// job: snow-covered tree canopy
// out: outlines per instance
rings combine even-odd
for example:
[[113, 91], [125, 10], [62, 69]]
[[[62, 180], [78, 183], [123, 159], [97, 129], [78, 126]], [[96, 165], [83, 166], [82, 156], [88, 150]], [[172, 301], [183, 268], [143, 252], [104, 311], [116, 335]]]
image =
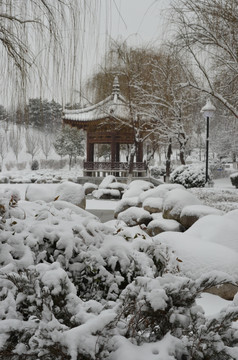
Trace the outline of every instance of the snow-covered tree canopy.
[[175, 18], [175, 27], [177, 35], [176, 40], [176, 45], [184, 52], [191, 56], [196, 66], [198, 73], [198, 81], [194, 81], [187, 73], [187, 78], [184, 82], [184, 86], [189, 85], [200, 91], [211, 95], [220, 102], [236, 117], [238, 117], [238, 106], [236, 93], [237, 87], [238, 61], [238, 54], [237, 47], [238, 41], [237, 37], [238, 15], [238, 5], [236, 0], [179, 0], [174, 2]]

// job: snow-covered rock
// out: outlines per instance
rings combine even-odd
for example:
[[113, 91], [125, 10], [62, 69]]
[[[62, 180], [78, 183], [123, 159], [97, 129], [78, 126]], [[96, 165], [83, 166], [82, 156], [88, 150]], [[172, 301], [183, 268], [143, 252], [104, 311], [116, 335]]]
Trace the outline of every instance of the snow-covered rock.
[[176, 189], [185, 189], [182, 185], [178, 184], [161, 184], [154, 188], [147, 190], [143, 192], [139, 195], [139, 201], [143, 203], [145, 199], [149, 197], [152, 198], [165, 198], [165, 197], [169, 190], [170, 191]]
[[200, 205], [202, 204], [200, 200], [198, 199], [192, 194], [189, 191], [177, 188], [168, 192], [164, 200], [163, 209], [163, 217], [166, 219], [173, 219], [179, 221], [180, 221], [180, 216], [182, 211], [185, 206], [192, 205]]
[[168, 232], [157, 235], [155, 239], [169, 245], [174, 252], [174, 256], [179, 258], [181, 260], [179, 264], [180, 271], [185, 275], [195, 279], [214, 271], [219, 271], [227, 277], [227, 282], [237, 284], [238, 282], [238, 246], [237, 235], [238, 231], [237, 210], [236, 210], [222, 216], [218, 215], [208, 215], [201, 218], [194, 223], [188, 230], [183, 233], [176, 233]]
[[123, 198], [130, 197], [134, 197], [138, 196], [144, 191], [154, 188], [154, 185], [150, 182], [143, 180], [134, 180], [128, 185], [128, 189], [124, 192], [123, 197]]
[[112, 183], [117, 182], [116, 177], [113, 175], [109, 175], [105, 177], [102, 181], [99, 186], [99, 189], [103, 189], [108, 188], [108, 186]]
[[142, 205], [143, 208], [151, 213], [163, 212], [163, 199], [158, 197], [157, 198], [153, 198], [149, 197], [145, 199]]
[[138, 197], [130, 197], [128, 198], [124, 198], [120, 200], [115, 208], [114, 213], [114, 217], [117, 218], [119, 213], [120, 213], [133, 206], [134, 207], [139, 206]]
[[124, 221], [128, 226], [132, 226], [140, 224], [144, 224], [147, 225], [152, 219], [150, 213], [142, 208], [135, 207], [131, 207], [126, 210], [118, 214], [118, 219]]
[[92, 192], [98, 188], [98, 186], [97, 185], [92, 183], [87, 182], [83, 184], [84, 190], [85, 191], [85, 195], [91, 194]]
[[59, 185], [56, 189], [54, 198], [57, 200], [66, 201], [71, 203], [82, 208], [84, 210], [86, 206], [86, 202], [84, 189], [82, 185], [73, 183], [71, 182], [63, 182], [63, 183]]
[[217, 295], [222, 298], [226, 300], [233, 300], [234, 296], [238, 293], [238, 285], [233, 284], [229, 283], [225, 283], [218, 286], [213, 286], [206, 289], [205, 292], [215, 295]]
[[100, 188], [102, 189], [95, 190], [92, 192], [92, 196], [97, 199], [119, 199], [121, 198], [121, 194], [119, 190], [108, 189]]
[[163, 219], [161, 215], [161, 219], [155, 219], [150, 222], [147, 227], [147, 232], [150, 236], [154, 236], [161, 233], [162, 232], [169, 231], [173, 231], [180, 232], [184, 230], [183, 226], [177, 221], [176, 220], [168, 219]]
[[108, 187], [110, 189], [115, 189], [121, 191], [119, 192], [124, 192], [127, 188], [128, 187], [127, 184], [126, 184], [119, 182], [113, 182], [109, 184]]
[[50, 202], [54, 200], [55, 196], [54, 192], [52, 192], [52, 190], [49, 186], [45, 185], [43, 185], [31, 184], [27, 186], [25, 194], [25, 200], [29, 201], [33, 201], [42, 200], [46, 202]]
[[190, 227], [200, 218], [205, 216], [208, 215], [214, 214], [215, 215], [222, 215], [225, 213], [224, 212], [215, 208], [209, 207], [211, 206], [201, 205], [192, 205], [188, 206], [185, 206], [182, 211], [180, 215], [180, 221], [183, 226], [188, 229]]

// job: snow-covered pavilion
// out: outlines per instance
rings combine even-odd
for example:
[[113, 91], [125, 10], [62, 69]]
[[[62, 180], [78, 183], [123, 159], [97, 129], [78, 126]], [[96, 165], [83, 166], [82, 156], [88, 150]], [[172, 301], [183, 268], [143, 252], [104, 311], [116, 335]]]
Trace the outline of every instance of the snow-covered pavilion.
[[[133, 129], [129, 126], [130, 112], [129, 104], [120, 92], [118, 77], [115, 77], [113, 85], [112, 93], [102, 101], [94, 105], [84, 108], [73, 110], [64, 110], [63, 123], [85, 130], [87, 135], [86, 160], [84, 163], [84, 175], [92, 176], [112, 174], [124, 176], [127, 175], [129, 167], [128, 162], [120, 162], [120, 146], [123, 144], [134, 144], [134, 134]], [[133, 165], [133, 174], [136, 176], [142, 176], [146, 175], [146, 166], [143, 160], [143, 144], [140, 144], [135, 157], [136, 162]], [[96, 144], [106, 144], [110, 145], [110, 161], [96, 161], [95, 148]]]

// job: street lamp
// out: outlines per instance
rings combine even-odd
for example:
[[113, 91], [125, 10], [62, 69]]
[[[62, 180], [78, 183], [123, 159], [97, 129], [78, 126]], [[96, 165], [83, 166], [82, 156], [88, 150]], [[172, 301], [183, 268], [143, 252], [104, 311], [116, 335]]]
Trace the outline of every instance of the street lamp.
[[208, 180], [208, 171], [209, 153], [209, 121], [214, 115], [214, 113], [216, 109], [214, 105], [212, 104], [210, 99], [208, 98], [206, 105], [201, 109], [201, 112], [206, 120], [206, 165], [205, 182], [207, 186]]

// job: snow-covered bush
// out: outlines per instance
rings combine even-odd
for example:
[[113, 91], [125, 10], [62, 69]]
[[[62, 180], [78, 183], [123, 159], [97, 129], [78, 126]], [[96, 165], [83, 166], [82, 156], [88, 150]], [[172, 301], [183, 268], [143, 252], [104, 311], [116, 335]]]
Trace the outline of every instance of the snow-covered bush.
[[[208, 359], [229, 360], [236, 359], [238, 341], [237, 328], [233, 325], [238, 316], [238, 296], [230, 306], [213, 317], [206, 318], [201, 307], [196, 304], [196, 298], [200, 292], [227, 279], [225, 274], [218, 276], [214, 273], [195, 280], [181, 272], [181, 261], [170, 246], [158, 238], [151, 238], [138, 226], [129, 229], [124, 223], [114, 220], [107, 224], [100, 223], [98, 219], [72, 204], [57, 200], [50, 203], [40, 201], [32, 203], [21, 201], [20, 206], [26, 213], [26, 217], [18, 219], [10, 213], [4, 218], [3, 231], [0, 231], [0, 358], [6, 360], [37, 359], [48, 360], [133, 360], [155, 359], [162, 360], [199, 360]], [[15, 196], [5, 193], [5, 199], [9, 210], [9, 199], [14, 200]], [[235, 223], [236, 213], [229, 216]]]
[[166, 172], [166, 170], [165, 166], [153, 166], [151, 167], [150, 168], [150, 173], [152, 177], [157, 178], [164, 176]]
[[231, 173], [230, 178], [232, 185], [236, 187], [237, 189], [238, 187], [238, 172], [232, 174]]
[[199, 187], [204, 187], [206, 182], [205, 175], [205, 168], [203, 165], [193, 164], [195, 165], [190, 164], [192, 165], [182, 165], [178, 167], [172, 172], [170, 176], [170, 180], [172, 183], [176, 183], [181, 184], [186, 188]]
[[[20, 162], [16, 164], [16, 166], [18, 170], [22, 170], [26, 169], [27, 163], [25, 160], [24, 162]], [[36, 169], [31, 169], [34, 170], [38, 170]], [[38, 167], [39, 169], [39, 165], [38, 163]]]
[[[16, 210], [14, 213], [14, 210], [17, 206], [20, 199], [20, 195], [18, 191], [16, 190], [7, 189], [2, 193], [0, 193], [0, 223], [4, 222], [5, 224], [6, 219], [10, 218], [11, 216], [12, 215], [17, 217]], [[0, 226], [1, 228], [1, 224]]]
[[31, 165], [31, 170], [38, 170], [39, 168], [39, 162], [37, 160], [33, 160], [32, 164]]

